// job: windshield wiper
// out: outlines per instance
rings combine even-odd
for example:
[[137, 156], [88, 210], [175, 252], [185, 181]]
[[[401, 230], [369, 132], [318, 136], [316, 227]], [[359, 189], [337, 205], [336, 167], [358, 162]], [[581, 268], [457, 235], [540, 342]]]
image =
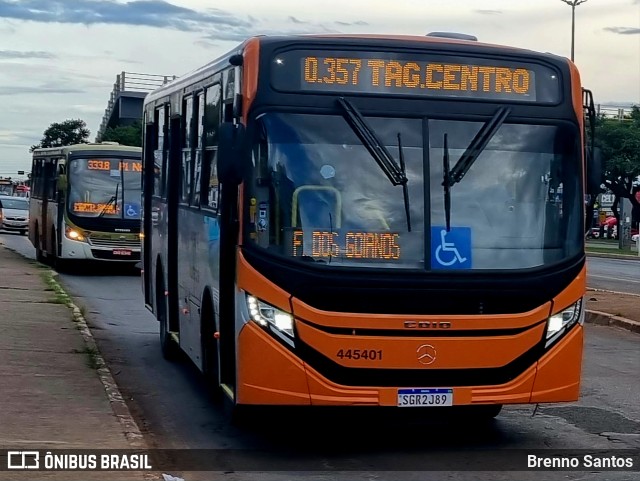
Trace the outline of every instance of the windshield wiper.
[[445, 215], [446, 227], [446, 231], [449, 232], [450, 230], [451, 203], [451, 199], [450, 190], [451, 186], [449, 182], [450, 176], [450, 162], [448, 144], [448, 135], [447, 133], [444, 134], [443, 149], [444, 152], [443, 157], [443, 171], [444, 201]]
[[445, 182], [450, 187], [461, 181], [476, 160], [504, 122], [512, 109], [505, 107], [500, 107], [490, 120], [483, 125], [451, 171], [443, 183], [444, 186]]
[[403, 194], [407, 219], [408, 232], [411, 232], [410, 209], [407, 184], [408, 180], [406, 176], [402, 147], [400, 141], [400, 136], [398, 136], [399, 142], [400, 164], [399, 166], [393, 157], [376, 135], [374, 130], [369, 126], [363, 116], [351, 102], [342, 97], [337, 100], [343, 110], [348, 124], [356, 134], [383, 172], [394, 186], [403, 185]]
[[401, 135], [399, 132], [397, 135], [398, 142], [398, 146], [400, 165], [400, 171], [405, 181], [402, 184], [403, 190], [403, 194], [407, 224], [408, 232], [412, 232], [411, 231], [410, 204], [408, 190], [408, 180], [406, 176], [406, 169], [404, 157], [404, 153], [402, 145]]
[[450, 232], [451, 200], [451, 195], [450, 190], [452, 186], [461, 181], [509, 115], [511, 109], [506, 107], [500, 107], [490, 120], [484, 124], [475, 136], [465, 151], [452, 169], [450, 167], [450, 162], [448, 144], [448, 134], [444, 133], [443, 154], [443, 176], [444, 200], [446, 231]]
[[102, 218], [108, 208], [111, 204], [115, 202], [117, 207], [117, 201], [120, 183], [120, 182], [117, 183], [115, 193], [109, 200], [105, 205], [100, 213], [97, 217]]

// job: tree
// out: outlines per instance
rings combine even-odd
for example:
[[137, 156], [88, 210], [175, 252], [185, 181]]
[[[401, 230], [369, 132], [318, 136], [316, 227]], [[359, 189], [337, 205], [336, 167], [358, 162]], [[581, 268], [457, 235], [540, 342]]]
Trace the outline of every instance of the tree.
[[54, 122], [44, 131], [42, 140], [39, 143], [32, 146], [29, 151], [32, 152], [37, 148], [58, 147], [82, 143], [88, 143], [88, 139], [90, 132], [86, 125], [85, 121], [78, 119], [69, 119], [60, 123]]
[[115, 128], [110, 127], [106, 129], [101, 139], [103, 141], [110, 141], [117, 142], [123, 145], [142, 147], [142, 127], [141, 123], [137, 121], [131, 125], [116, 126]]
[[614, 203], [612, 209], [619, 226], [620, 218], [618, 207], [621, 198], [629, 199], [633, 207], [633, 225], [637, 223], [640, 217], [640, 203], [637, 195], [640, 190], [640, 183], [637, 179], [640, 175], [640, 107], [634, 105], [630, 116], [624, 120], [599, 118], [596, 133], [596, 142], [602, 150], [603, 157], [605, 164], [605, 185], [615, 196]]

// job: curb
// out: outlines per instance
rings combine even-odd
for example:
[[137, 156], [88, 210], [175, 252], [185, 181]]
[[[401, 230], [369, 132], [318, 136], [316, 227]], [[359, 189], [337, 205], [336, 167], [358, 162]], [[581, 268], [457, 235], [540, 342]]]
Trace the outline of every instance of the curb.
[[125, 436], [129, 444], [132, 449], [149, 449], [149, 448], [139, 427], [132, 415], [104, 359], [100, 353], [94, 338], [79, 307], [73, 303], [71, 298], [56, 279], [58, 273], [52, 270], [48, 270], [50, 285], [57, 293], [65, 297], [66, 305], [73, 310], [73, 321], [78, 325], [86, 346], [90, 350], [95, 353], [94, 357], [98, 365], [97, 372], [102, 383], [114, 414], [120, 422]]
[[598, 325], [611, 326], [619, 327], [635, 333], [640, 334], [640, 322], [603, 312], [597, 311], [587, 310], [585, 318], [586, 322]]

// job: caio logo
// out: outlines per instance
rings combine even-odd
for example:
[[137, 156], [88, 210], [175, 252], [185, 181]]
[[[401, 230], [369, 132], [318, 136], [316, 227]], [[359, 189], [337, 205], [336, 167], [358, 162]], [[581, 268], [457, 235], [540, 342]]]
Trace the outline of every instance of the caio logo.
[[40, 465], [39, 460], [40, 455], [38, 451], [7, 451], [8, 465], [8, 469], [13, 470], [38, 469]]

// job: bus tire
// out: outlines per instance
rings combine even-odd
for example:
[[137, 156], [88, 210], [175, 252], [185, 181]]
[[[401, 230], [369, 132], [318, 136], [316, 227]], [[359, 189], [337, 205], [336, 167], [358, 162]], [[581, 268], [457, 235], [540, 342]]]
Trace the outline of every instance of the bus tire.
[[463, 417], [466, 421], [475, 422], [487, 422], [492, 420], [499, 415], [504, 405], [496, 404], [498, 405], [485, 405], [467, 406]]
[[160, 346], [163, 357], [168, 361], [175, 361], [179, 358], [180, 352], [180, 348], [179, 347], [169, 333], [168, 305], [168, 300], [166, 295], [164, 295], [165, 291], [163, 284], [159, 282], [157, 283], [156, 294], [157, 318], [160, 324]]
[[205, 383], [209, 396], [214, 403], [220, 403], [222, 399], [222, 389], [220, 388], [219, 363], [217, 341], [214, 337], [215, 329], [215, 322], [213, 306], [209, 295], [205, 295], [202, 305], [201, 324], [202, 362], [202, 370]]
[[34, 236], [36, 255], [36, 260], [41, 263], [45, 264], [46, 260], [43, 254], [43, 252], [41, 248], [41, 241], [39, 229], [37, 225], [36, 226]]
[[255, 411], [251, 406], [232, 404], [229, 408], [229, 416], [230, 424], [238, 428], [247, 428], [253, 426], [256, 420]]
[[51, 265], [56, 271], [60, 273], [64, 273], [68, 264], [62, 259], [58, 255], [58, 245], [56, 237], [55, 231], [52, 227], [51, 244]]

